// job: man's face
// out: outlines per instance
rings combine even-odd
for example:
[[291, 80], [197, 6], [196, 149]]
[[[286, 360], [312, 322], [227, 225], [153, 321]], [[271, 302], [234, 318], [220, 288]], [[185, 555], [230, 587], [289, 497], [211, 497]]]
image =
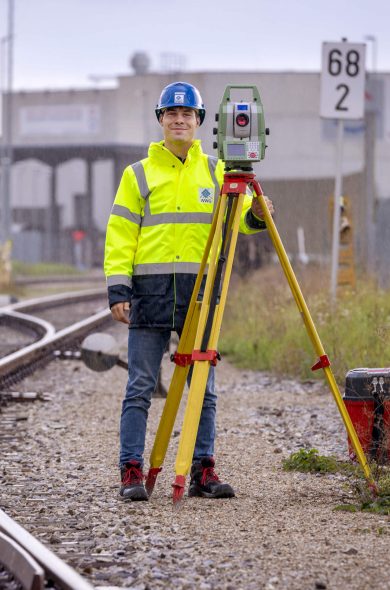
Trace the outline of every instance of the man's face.
[[160, 117], [160, 123], [163, 129], [164, 137], [165, 140], [173, 143], [189, 143], [193, 141], [195, 135], [196, 129], [199, 125], [200, 121], [197, 112], [193, 109], [185, 107], [171, 107], [166, 109]]

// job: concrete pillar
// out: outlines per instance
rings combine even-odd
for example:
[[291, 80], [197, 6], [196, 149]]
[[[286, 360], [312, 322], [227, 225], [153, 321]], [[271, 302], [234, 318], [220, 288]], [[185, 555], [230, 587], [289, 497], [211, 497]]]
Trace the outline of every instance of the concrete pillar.
[[96, 243], [95, 226], [93, 216], [93, 161], [89, 159], [86, 162], [86, 196], [85, 194], [86, 202], [86, 208], [88, 213], [86, 230], [87, 234], [85, 242], [85, 263], [88, 269], [93, 266], [93, 254], [96, 250]]
[[59, 251], [59, 235], [60, 227], [59, 212], [56, 195], [57, 191], [57, 166], [51, 166], [49, 198], [49, 203], [47, 211], [46, 224], [46, 234], [44, 260], [55, 262], [60, 262]]

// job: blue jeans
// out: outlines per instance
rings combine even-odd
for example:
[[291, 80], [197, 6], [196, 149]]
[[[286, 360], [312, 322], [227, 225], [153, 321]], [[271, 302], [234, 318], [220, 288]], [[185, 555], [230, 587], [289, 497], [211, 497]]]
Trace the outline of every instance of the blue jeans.
[[[122, 404], [122, 410], [120, 424], [120, 454], [119, 461], [121, 466], [129, 460], [136, 460], [143, 464], [143, 460], [148, 412], [151, 402], [151, 398], [156, 386], [162, 358], [168, 344], [172, 332], [168, 329], [152, 329], [135, 328], [129, 329], [128, 350], [128, 356], [129, 374], [125, 397]], [[195, 461], [203, 457], [211, 457], [214, 453], [216, 403], [217, 396], [214, 391], [214, 367], [210, 367], [193, 458]], [[190, 370], [188, 382], [191, 374]]]

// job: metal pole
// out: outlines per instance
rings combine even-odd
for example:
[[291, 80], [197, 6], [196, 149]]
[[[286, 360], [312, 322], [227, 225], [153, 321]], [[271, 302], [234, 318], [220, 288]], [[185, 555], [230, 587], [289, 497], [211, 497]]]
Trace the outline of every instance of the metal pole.
[[57, 208], [56, 204], [57, 178], [57, 168], [54, 164], [52, 167], [51, 165], [50, 183], [49, 206], [47, 210], [47, 226], [46, 224], [48, 241], [45, 259], [54, 262], [58, 262], [57, 255], [57, 238], [58, 240], [57, 231], [58, 227], [57, 222]]
[[372, 63], [373, 73], [375, 73], [377, 69], [377, 40], [375, 37], [373, 40], [373, 47], [372, 52], [373, 50]]
[[375, 139], [376, 131], [376, 112], [365, 112], [365, 138], [364, 142], [365, 162], [365, 182], [366, 212], [365, 210], [367, 239], [366, 250], [367, 256], [365, 261], [367, 270], [369, 274], [374, 274], [375, 270], [375, 223], [374, 218], [375, 200], [376, 196], [375, 191], [375, 147], [376, 143]]
[[13, 75], [13, 53], [14, 31], [14, 0], [8, 0], [8, 35], [7, 68], [7, 76], [6, 93], [3, 94], [3, 115], [2, 119], [3, 129], [3, 149], [1, 155], [1, 206], [0, 239], [3, 244], [10, 238], [11, 214], [11, 170], [13, 158], [12, 135], [13, 110], [12, 97]]
[[[365, 117], [365, 138], [364, 142], [365, 162], [365, 186], [366, 208], [365, 214], [366, 218], [366, 255], [365, 266], [368, 273], [373, 275], [376, 271], [375, 232], [375, 203], [376, 197], [375, 174], [375, 158], [376, 136], [377, 114], [376, 110], [366, 110]], [[373, 35], [366, 35], [365, 40], [372, 42], [372, 57], [371, 74], [368, 75], [371, 82], [371, 92], [377, 92], [376, 86], [375, 88], [377, 64], [377, 38]]]
[[6, 60], [7, 58], [6, 47], [8, 39], [5, 35], [1, 40], [0, 51], [1, 49], [0, 60], [0, 82], [1, 104], [1, 131], [0, 154], [0, 248], [2, 241], [2, 226], [3, 206], [4, 184], [3, 165], [5, 154], [4, 122], [5, 118], [5, 108], [4, 104], [5, 100], [6, 76]]
[[338, 118], [337, 123], [336, 159], [336, 170], [334, 196], [333, 211], [333, 225], [332, 248], [331, 282], [331, 296], [333, 301], [336, 301], [338, 267], [339, 263], [339, 249], [340, 237], [339, 233], [340, 225], [340, 199], [342, 195], [342, 170], [343, 148], [343, 143], [344, 121]]
[[372, 44], [371, 50], [372, 58], [372, 73], [375, 73], [377, 69], [377, 40], [376, 36], [372, 35], [365, 35], [364, 39], [371, 42]]

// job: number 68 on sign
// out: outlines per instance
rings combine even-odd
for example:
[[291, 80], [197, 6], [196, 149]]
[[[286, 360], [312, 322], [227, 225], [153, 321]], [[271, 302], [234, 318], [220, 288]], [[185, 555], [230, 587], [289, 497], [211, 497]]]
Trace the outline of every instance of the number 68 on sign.
[[320, 107], [320, 116], [325, 118], [342, 119], [360, 119], [364, 117], [365, 64], [365, 43], [349, 43], [344, 41], [336, 43], [325, 42], [322, 46], [321, 98]]

